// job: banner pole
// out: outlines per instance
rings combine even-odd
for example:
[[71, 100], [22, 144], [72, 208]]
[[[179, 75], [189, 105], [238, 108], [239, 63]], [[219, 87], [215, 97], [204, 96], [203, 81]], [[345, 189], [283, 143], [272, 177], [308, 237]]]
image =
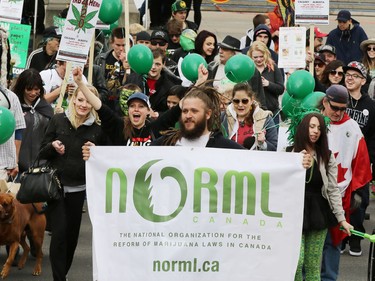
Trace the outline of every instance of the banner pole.
[[310, 32], [309, 43], [310, 41], [309, 50], [311, 54], [312, 58], [312, 59], [309, 64], [309, 71], [313, 76], [314, 74], [314, 61], [315, 57], [314, 48], [314, 38], [315, 34], [314, 33], [314, 24], [310, 25]]
[[[124, 5], [125, 13], [124, 11], [125, 21], [125, 51], [127, 57], [130, 47], [130, 43], [129, 28], [130, 24], [129, 17], [129, 0], [124, 0]], [[126, 69], [126, 74], [130, 74], [130, 69], [128, 69], [127, 71]]]
[[33, 39], [33, 50], [35, 50], [37, 45], [36, 42], [36, 25], [38, 13], [38, 0], [35, 0], [34, 17], [34, 22]]

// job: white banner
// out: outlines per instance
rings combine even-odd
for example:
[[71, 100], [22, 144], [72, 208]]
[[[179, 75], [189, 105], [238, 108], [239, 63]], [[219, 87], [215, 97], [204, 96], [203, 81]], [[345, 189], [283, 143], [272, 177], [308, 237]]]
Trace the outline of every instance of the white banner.
[[219, 149], [176, 147], [93, 147], [90, 159], [86, 164], [87, 192], [89, 212], [93, 228], [93, 253], [97, 268], [95, 275], [99, 281], [138, 281], [142, 280], [161, 281], [225, 281], [230, 280], [245, 281], [293, 280], [299, 255], [302, 227], [305, 175], [300, 154]]
[[57, 56], [57, 60], [76, 62], [86, 64], [89, 50], [95, 31], [95, 28], [98, 18], [100, 7], [102, 0], [94, 0], [90, 1], [82, 0], [71, 0], [61, 39], [59, 50]]

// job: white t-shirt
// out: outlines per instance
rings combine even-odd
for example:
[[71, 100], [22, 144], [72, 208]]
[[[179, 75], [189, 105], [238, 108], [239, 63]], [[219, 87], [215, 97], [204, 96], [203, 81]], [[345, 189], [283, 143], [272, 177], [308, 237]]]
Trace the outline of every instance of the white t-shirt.
[[[58, 73], [56, 69], [52, 68], [54, 69], [49, 69], [41, 71], [40, 74], [44, 83], [44, 87], [45, 93], [49, 93], [56, 89], [56, 88], [60, 87], [63, 81], [63, 80]], [[82, 75], [82, 79], [85, 84], [87, 84], [88, 83], [86, 77]]]
[[203, 135], [200, 137], [196, 139], [192, 140], [187, 139], [183, 137], [179, 140], [176, 142], [176, 146], [180, 146], [195, 147], [206, 147], [207, 144], [209, 139], [210, 133]]

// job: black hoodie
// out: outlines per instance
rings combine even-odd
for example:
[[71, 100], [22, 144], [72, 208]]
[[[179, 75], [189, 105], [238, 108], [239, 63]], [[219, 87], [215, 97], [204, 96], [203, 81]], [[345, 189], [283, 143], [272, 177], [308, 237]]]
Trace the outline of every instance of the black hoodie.
[[[375, 102], [366, 94], [362, 94], [359, 100], [355, 100], [350, 95], [348, 106], [346, 112], [351, 118], [357, 122], [364, 136], [367, 146], [370, 158], [371, 163], [375, 165]], [[375, 178], [375, 172], [373, 172], [373, 178]]]

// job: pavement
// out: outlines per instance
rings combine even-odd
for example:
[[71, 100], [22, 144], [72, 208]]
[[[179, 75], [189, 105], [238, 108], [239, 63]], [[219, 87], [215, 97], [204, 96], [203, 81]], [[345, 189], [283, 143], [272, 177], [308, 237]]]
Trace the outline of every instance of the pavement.
[[[252, 19], [255, 14], [249, 13], [219, 12], [203, 12], [203, 16], [201, 28], [209, 30], [217, 34], [219, 42], [228, 34], [238, 38], [245, 34], [246, 30], [252, 26]], [[68, 276], [69, 281], [92, 281], [92, 249], [91, 245], [92, 237], [92, 230], [88, 214], [86, 212], [83, 217], [79, 242], [75, 255], [74, 261]], [[360, 257], [351, 257], [346, 253], [341, 256], [339, 281], [367, 281], [367, 268], [369, 248], [369, 242], [365, 239], [362, 243], [363, 255]], [[13, 266], [7, 280], [12, 281], [53, 281], [50, 267], [48, 249], [50, 240], [50, 236], [46, 234], [43, 246], [44, 257], [43, 262], [43, 271], [41, 276], [32, 276], [32, 269], [36, 260], [30, 256], [24, 269], [20, 270]], [[361, 17], [354, 18], [359, 21], [367, 33], [369, 38], [375, 38], [375, 29], [371, 28], [375, 22], [375, 18]], [[375, 198], [372, 198], [368, 210], [371, 219], [365, 221], [367, 233], [371, 233], [375, 225]], [[335, 17], [331, 17], [331, 24], [327, 26], [319, 26], [322, 31], [327, 32], [336, 27]], [[0, 264], [4, 264], [6, 259], [4, 246], [0, 252]]]

